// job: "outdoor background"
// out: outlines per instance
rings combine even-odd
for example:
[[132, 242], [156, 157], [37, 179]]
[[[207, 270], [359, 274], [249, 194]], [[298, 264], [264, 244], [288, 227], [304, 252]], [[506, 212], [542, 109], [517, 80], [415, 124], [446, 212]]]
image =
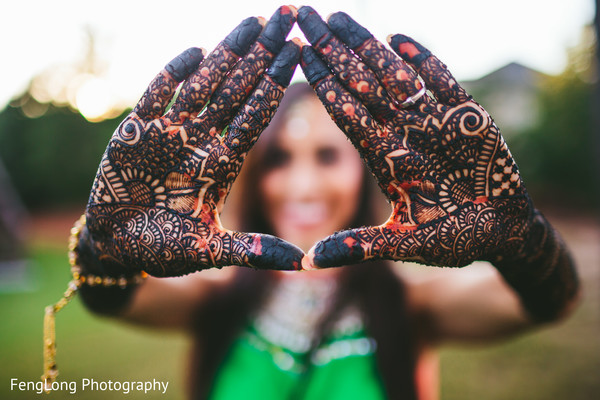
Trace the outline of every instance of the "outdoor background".
[[[598, 47], [593, 0], [476, 2], [466, 0], [454, 2], [396, 2], [391, 13], [383, 1], [320, 2], [314, 7], [325, 16], [333, 10], [345, 10], [383, 39], [387, 33], [402, 32], [422, 41], [447, 64], [470, 93], [490, 112], [503, 132], [535, 202], [562, 234], [574, 253], [584, 289], [581, 305], [566, 322], [492, 345], [452, 346], [441, 348], [441, 399], [597, 399], [600, 392], [600, 161], [600, 92], [598, 80]], [[161, 66], [187, 46], [200, 45], [210, 49], [246, 15], [271, 15], [278, 3], [269, 1], [225, 6], [192, 1], [154, 2], [107, 2], [102, 8], [69, 1], [48, 2], [23, 0], [4, 16], [0, 52], [6, 57], [0, 71], [4, 81], [0, 93], [0, 399], [32, 399], [35, 393], [10, 391], [10, 378], [35, 382], [42, 373], [42, 323], [44, 307], [59, 300], [70, 278], [66, 249], [70, 227], [83, 210], [100, 159], [110, 135]], [[59, 381], [77, 381], [79, 392], [72, 398], [93, 399], [184, 398], [189, 341], [181, 334], [143, 330], [90, 315], [77, 299], [57, 315]], [[120, 381], [169, 381], [168, 394], [153, 393], [81, 392], [81, 378]], [[70, 398], [67, 392], [49, 394], [50, 399]], [[211, 20], [218, 25], [206, 27]]]

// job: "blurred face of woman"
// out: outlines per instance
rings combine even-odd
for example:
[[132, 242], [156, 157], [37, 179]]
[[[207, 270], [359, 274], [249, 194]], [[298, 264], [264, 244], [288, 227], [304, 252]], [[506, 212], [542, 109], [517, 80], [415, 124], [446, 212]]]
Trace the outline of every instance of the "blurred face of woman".
[[340, 229], [348, 228], [358, 209], [362, 184], [362, 162], [357, 152], [331, 119], [322, 105], [315, 96], [300, 101], [289, 109], [281, 131], [277, 135], [275, 152], [268, 158], [269, 168], [260, 183], [263, 201], [264, 213], [277, 235], [307, 251], [313, 244]]

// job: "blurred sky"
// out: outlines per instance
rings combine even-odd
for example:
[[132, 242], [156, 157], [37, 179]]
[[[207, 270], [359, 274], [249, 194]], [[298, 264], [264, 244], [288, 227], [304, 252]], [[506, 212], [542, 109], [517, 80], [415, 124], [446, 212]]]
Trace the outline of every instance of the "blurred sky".
[[[270, 0], [247, 0], [241, 1], [219, 0], [204, 1], [198, 0], [139, 1], [117, 0], [90, 1], [76, 0], [13, 0], [4, 3], [0, 25], [0, 53], [2, 57], [0, 73], [4, 81], [0, 88], [0, 109], [4, 108], [7, 101], [24, 90], [32, 76], [57, 65], [75, 64], [84, 57], [87, 43], [86, 28], [94, 33], [99, 61], [103, 68], [99, 78], [86, 88], [88, 96], [117, 104], [132, 106], [142, 93], [150, 80], [169, 60], [187, 47], [198, 46], [210, 50], [240, 21], [250, 15], [270, 16], [281, 2]], [[411, 36], [426, 46], [447, 64], [459, 80], [476, 79], [513, 60], [547, 73], [559, 73], [565, 65], [567, 48], [577, 43], [583, 26], [593, 21], [594, 0], [456, 0], [436, 0], [404, 1], [362, 0], [303, 2], [311, 5], [324, 16], [343, 9], [383, 41], [388, 34], [400, 32]], [[291, 35], [303, 37], [296, 28]]]

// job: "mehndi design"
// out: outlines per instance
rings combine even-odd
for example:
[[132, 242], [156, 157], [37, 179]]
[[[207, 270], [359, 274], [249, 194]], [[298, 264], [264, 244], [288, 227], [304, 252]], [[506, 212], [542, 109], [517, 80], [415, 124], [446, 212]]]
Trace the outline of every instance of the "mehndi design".
[[[343, 13], [333, 14], [326, 24], [311, 7], [301, 7], [297, 21], [312, 45], [303, 47], [301, 63], [306, 76], [333, 119], [358, 149], [393, 208], [390, 218], [381, 226], [365, 227], [339, 232], [317, 243], [304, 261], [306, 268], [323, 268], [377, 259], [410, 260], [431, 265], [461, 267], [475, 260], [489, 260], [497, 265], [540, 254], [539, 249], [549, 244], [531, 238], [535, 210], [521, 180], [520, 174], [507, 146], [492, 118], [461, 88], [443, 63], [418, 43], [403, 35], [391, 36], [390, 45], [400, 58], [383, 46], [364, 28]], [[565, 247], [557, 243], [562, 265], [556, 266], [557, 258], [545, 260], [550, 274], [555, 271], [567, 280], [556, 293], [544, 293], [553, 312], [576, 292], [576, 278]], [[422, 89], [420, 75], [431, 93], [420, 98], [414, 106], [405, 109], [401, 107], [402, 102]], [[523, 301], [533, 315], [543, 318], [539, 299], [535, 302]], [[548, 277], [541, 273], [528, 286], [541, 284]]]
[[[264, 28], [258, 18], [244, 20], [202, 63], [202, 52], [196, 48], [188, 50], [170, 62], [154, 80], [134, 110], [117, 128], [102, 159], [86, 210], [87, 224], [81, 236], [79, 248], [80, 256], [89, 272], [107, 275], [133, 274], [141, 269], [154, 276], [177, 276], [207, 268], [234, 265], [283, 269], [299, 269], [303, 253], [298, 247], [272, 236], [228, 231], [220, 225], [219, 214], [229, 190], [239, 172], [246, 154], [273, 116], [299, 60], [300, 45], [293, 41], [285, 43], [285, 37], [296, 20], [296, 9], [286, 6], [279, 8]], [[180, 94], [169, 111], [165, 111], [180, 81], [184, 81]]]

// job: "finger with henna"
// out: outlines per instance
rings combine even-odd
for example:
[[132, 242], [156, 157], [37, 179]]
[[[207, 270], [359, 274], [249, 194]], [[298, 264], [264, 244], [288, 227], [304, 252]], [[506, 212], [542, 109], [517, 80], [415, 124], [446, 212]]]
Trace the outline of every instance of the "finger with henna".
[[220, 267], [231, 265], [247, 266], [259, 269], [280, 270], [302, 270], [301, 262], [304, 256], [304, 252], [296, 246], [277, 237], [265, 234], [234, 232], [226, 232], [223, 237], [224, 247], [229, 249], [218, 263]]
[[419, 73], [424, 78], [427, 88], [432, 91], [438, 101], [448, 105], [457, 105], [472, 99], [458, 83], [444, 64], [427, 49], [409, 37], [401, 34], [389, 36], [388, 41], [392, 49]]
[[205, 54], [205, 50], [193, 47], [186, 50], [169, 62], [159, 74], [155, 77], [134, 109], [134, 113], [140, 118], [149, 120], [162, 116], [173, 96], [179, 83], [185, 79], [196, 70], [198, 66], [203, 59]]
[[391, 96], [400, 104], [410, 97], [416, 94], [424, 87], [415, 72], [400, 58], [372, 36], [368, 30], [359, 24], [344, 12], [339, 12], [331, 15], [328, 19], [328, 25], [332, 32], [357, 54], [372, 70]]
[[395, 109], [387, 92], [378, 80], [374, 72], [359, 58], [337, 37], [331, 31], [315, 10], [308, 6], [303, 6], [298, 12], [298, 24], [321, 59], [325, 61], [331, 70], [335, 73], [336, 77], [347, 89], [351, 93], [364, 104], [378, 121], [384, 121], [392, 117]]
[[224, 77], [233, 67], [241, 56], [245, 55], [262, 31], [265, 21], [255, 17], [250, 17], [241, 22], [204, 60], [183, 84], [179, 96], [167, 114], [168, 119], [176, 123], [188, 118], [193, 117], [203, 108], [211, 95], [216, 89]]
[[277, 56], [262, 80], [233, 120], [224, 139], [224, 143], [231, 152], [230, 157], [235, 158], [244, 157], [258, 138], [260, 134], [270, 122], [284, 94], [285, 89], [289, 84], [300, 58], [301, 41], [296, 38], [286, 44]]
[[238, 110], [254, 89], [267, 69], [286, 42], [286, 37], [296, 20], [296, 9], [291, 6], [281, 6], [273, 15], [256, 41], [245, 56], [235, 66], [211, 97], [209, 105], [205, 111], [198, 119], [200, 130], [211, 133], [212, 135], [219, 134], [231, 122]]
[[356, 148], [362, 153], [368, 151], [372, 138], [378, 137], [379, 127], [367, 108], [340, 83], [331, 72], [327, 66], [317, 55], [314, 49], [310, 46], [304, 46], [302, 50], [301, 65], [306, 77], [315, 90], [319, 98], [338, 127], [345, 132]]

